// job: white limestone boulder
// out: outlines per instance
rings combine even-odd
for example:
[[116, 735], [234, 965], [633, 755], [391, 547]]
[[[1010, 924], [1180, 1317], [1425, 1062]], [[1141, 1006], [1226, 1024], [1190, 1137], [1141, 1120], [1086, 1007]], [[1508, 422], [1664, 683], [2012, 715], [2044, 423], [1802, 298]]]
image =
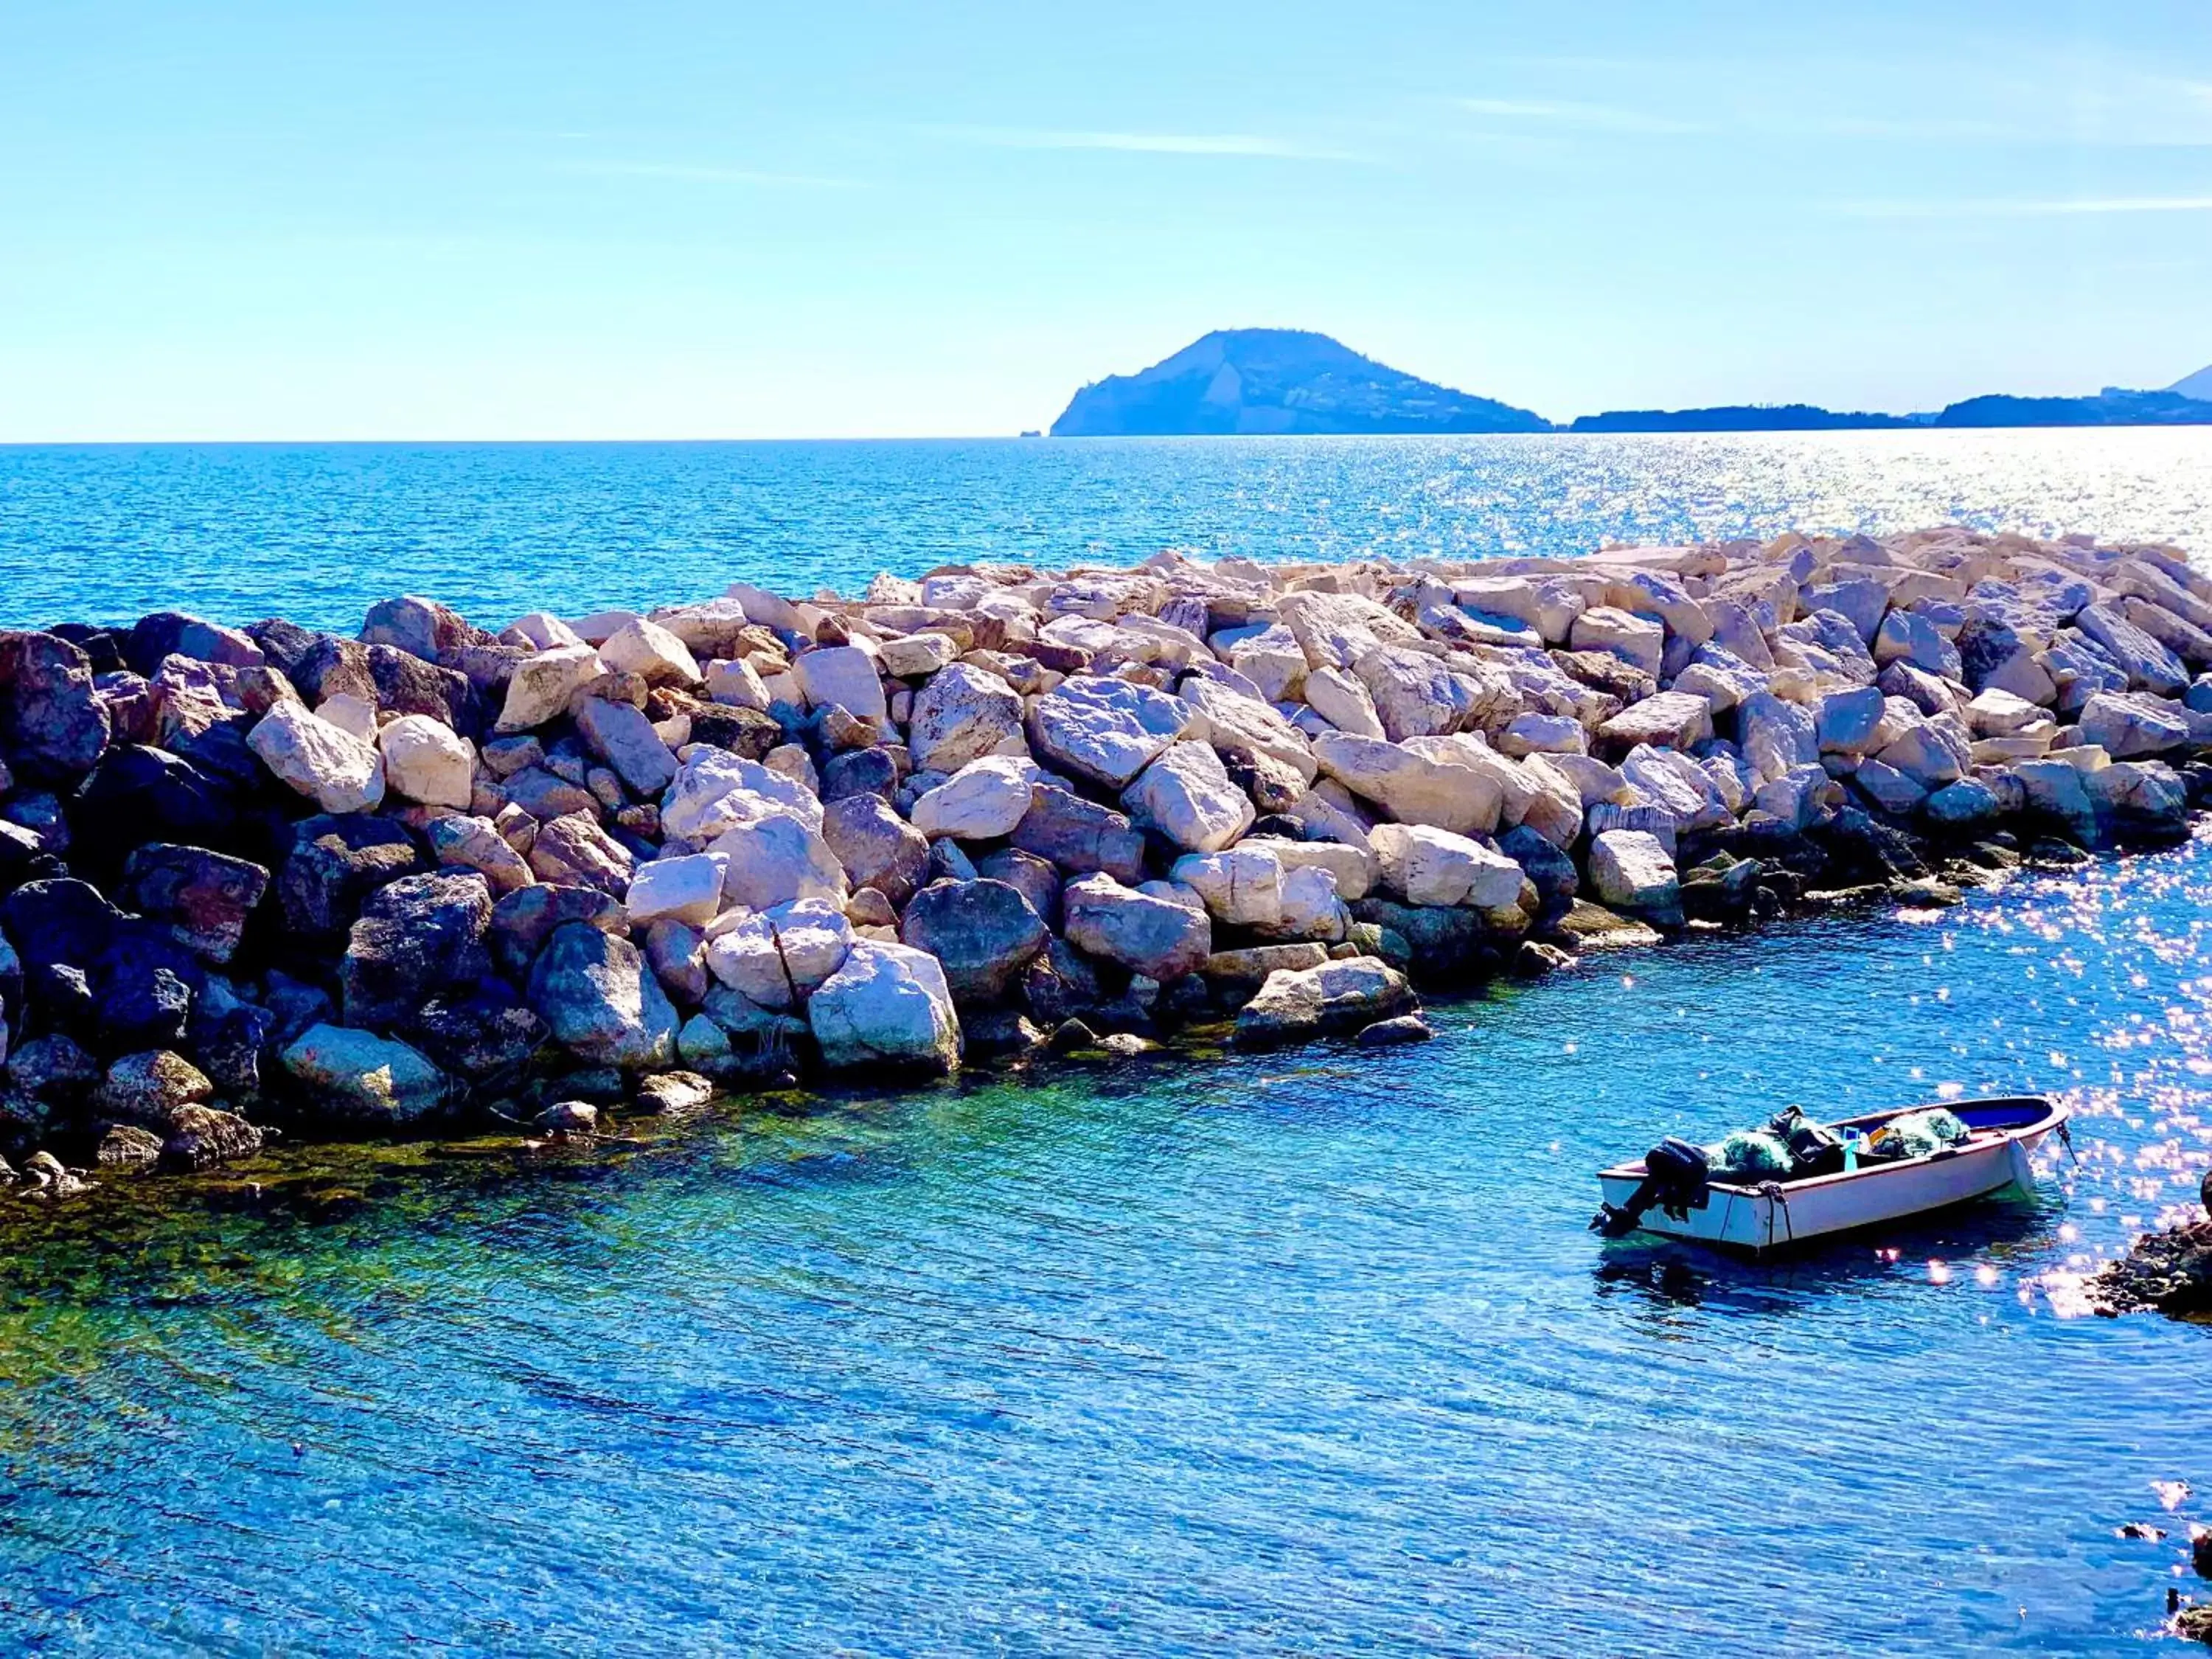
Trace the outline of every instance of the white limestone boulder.
[[398, 795], [422, 805], [461, 809], [471, 805], [474, 747], [444, 723], [423, 714], [406, 714], [387, 723], [377, 734], [388, 787]]
[[322, 812], [336, 814], [371, 811], [381, 803], [386, 788], [383, 757], [377, 750], [312, 713], [301, 702], [280, 702], [257, 722], [247, 737], [247, 744], [274, 775], [303, 796], [314, 800]]
[[875, 658], [859, 646], [820, 647], [800, 654], [793, 659], [793, 670], [807, 706], [811, 708], [835, 705], [860, 718], [880, 720], [887, 718], [887, 701]]
[[1639, 830], [1616, 830], [1601, 832], [1592, 838], [1588, 858], [1590, 887], [1599, 902], [1613, 909], [1664, 926], [1680, 926], [1683, 920], [1679, 878], [1672, 856], [1656, 836]]
[[909, 817], [914, 828], [932, 839], [988, 840], [1010, 835], [1030, 808], [1032, 787], [1045, 779], [1041, 769], [1025, 757], [986, 756], [966, 764], [945, 782], [916, 798]]
[[597, 652], [586, 644], [556, 646], [516, 662], [513, 667], [496, 729], [501, 733], [521, 732], [541, 726], [565, 711], [575, 690], [602, 675], [605, 667]]
[[1285, 869], [1271, 844], [1255, 843], [1221, 852], [1194, 853], [1178, 859], [1169, 871], [1171, 882], [1195, 892], [1212, 918], [1228, 924], [1266, 927], [1276, 926], [1281, 920]]
[[857, 939], [851, 924], [839, 908], [823, 899], [802, 899], [745, 915], [711, 937], [706, 947], [707, 965], [716, 979], [760, 1007], [781, 1011], [798, 1007], [842, 967]]
[[817, 830], [793, 816], [781, 813], [738, 824], [719, 836], [708, 849], [726, 860], [724, 898], [730, 906], [761, 911], [799, 899], [823, 898], [842, 911], [848, 895], [846, 872]]
[[1253, 801], [1231, 778], [1217, 750], [1206, 742], [1174, 743], [1140, 774], [1121, 797], [1121, 805], [1138, 827], [1152, 830], [1171, 843], [1189, 852], [1212, 853], [1236, 842], [1253, 823], [1256, 815]]
[[661, 920], [672, 920], [702, 928], [721, 911], [726, 860], [712, 853], [662, 858], [641, 864], [634, 870], [624, 902], [630, 927], [642, 929]]
[[636, 617], [617, 629], [599, 647], [599, 657], [610, 671], [636, 674], [651, 684], [694, 685], [702, 678], [698, 665], [689, 647], [672, 630], [646, 618]]
[[1467, 906], [1485, 910], [1514, 903], [1520, 893], [1524, 872], [1514, 860], [1462, 835], [1419, 825], [1392, 823], [1377, 825], [1371, 834], [1382, 886], [1413, 905], [1435, 907]]
[[927, 953], [892, 941], [856, 939], [837, 970], [814, 989], [806, 1004], [806, 1018], [826, 1066], [834, 1071], [866, 1067], [944, 1074], [957, 1070], [962, 1054], [961, 1030], [942, 966]]
[[916, 769], [951, 774], [985, 755], [1026, 754], [1022, 699], [1003, 678], [966, 662], [956, 662], [934, 674], [915, 696], [908, 732], [908, 745]]

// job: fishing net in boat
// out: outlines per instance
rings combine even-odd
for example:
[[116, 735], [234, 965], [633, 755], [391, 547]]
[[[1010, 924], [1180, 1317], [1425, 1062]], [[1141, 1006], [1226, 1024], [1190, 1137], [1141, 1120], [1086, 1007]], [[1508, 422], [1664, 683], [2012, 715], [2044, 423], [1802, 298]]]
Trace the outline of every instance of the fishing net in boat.
[[1794, 1163], [1789, 1146], [1781, 1138], [1765, 1129], [1733, 1131], [1706, 1152], [1716, 1176], [1726, 1180], [1787, 1178], [1793, 1171]]
[[1899, 1159], [1925, 1156], [1966, 1139], [1970, 1131], [1953, 1112], [1940, 1107], [1899, 1115], [1876, 1129], [1870, 1139], [1869, 1152], [1874, 1158]]

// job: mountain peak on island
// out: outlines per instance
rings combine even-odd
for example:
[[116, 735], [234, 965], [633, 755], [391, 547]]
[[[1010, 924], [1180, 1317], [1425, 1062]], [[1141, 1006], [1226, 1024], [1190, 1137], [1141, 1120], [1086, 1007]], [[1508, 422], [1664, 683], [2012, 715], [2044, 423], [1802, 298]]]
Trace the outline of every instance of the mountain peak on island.
[[2208, 366], [2166, 388], [2168, 392], [2189, 398], [2212, 402], [2212, 366]]
[[1549, 431], [1549, 423], [1528, 410], [1429, 382], [1366, 357], [1326, 335], [1298, 329], [1217, 330], [1136, 374], [1113, 376], [1080, 389], [1050, 429], [1053, 436], [1323, 434], [1500, 433]]

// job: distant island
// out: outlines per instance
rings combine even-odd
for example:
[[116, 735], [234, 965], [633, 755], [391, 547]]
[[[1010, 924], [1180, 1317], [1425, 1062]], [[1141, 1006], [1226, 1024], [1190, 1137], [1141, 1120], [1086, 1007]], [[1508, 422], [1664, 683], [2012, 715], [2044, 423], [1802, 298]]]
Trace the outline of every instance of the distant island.
[[1084, 386], [1048, 430], [1053, 437], [1234, 434], [1589, 434], [2212, 424], [2212, 366], [2156, 392], [2112, 387], [2083, 398], [1978, 395], [1929, 412], [1906, 414], [1832, 410], [1802, 403], [1608, 411], [1556, 424], [1523, 408], [1433, 383], [1369, 358], [1324, 334], [1300, 330], [1240, 329], [1213, 331], [1147, 369]]
[[1677, 410], [1621, 410], [1578, 417], [1560, 429], [1577, 433], [1680, 432], [1823, 430], [1915, 427], [1924, 422], [1914, 417], [1869, 412], [1838, 412], [1801, 403], [1778, 405], [1730, 405]]
[[1432, 383], [1377, 362], [1320, 333], [1295, 330], [1242, 329], [1214, 331], [1137, 374], [1113, 376], [1080, 389], [1049, 430], [1054, 437], [1112, 435], [1536, 433], [1552, 430], [1551, 423], [1528, 410]]

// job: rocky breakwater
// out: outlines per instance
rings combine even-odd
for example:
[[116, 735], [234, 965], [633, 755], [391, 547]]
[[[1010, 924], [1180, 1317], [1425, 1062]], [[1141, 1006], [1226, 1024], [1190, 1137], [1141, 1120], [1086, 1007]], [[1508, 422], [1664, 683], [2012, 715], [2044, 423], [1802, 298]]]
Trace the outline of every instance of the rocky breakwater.
[[1256, 1046], [1340, 1033], [1376, 1044], [1424, 1036], [1414, 988], [1561, 967], [1582, 952], [1860, 895], [1937, 902], [2019, 862], [2183, 835], [2212, 715], [2212, 589], [2175, 551], [1944, 531], [1905, 536], [1617, 549], [1567, 559], [1274, 565], [1160, 556], [1133, 569], [952, 568], [801, 601], [748, 587], [647, 615], [526, 616], [494, 635], [421, 598], [380, 604], [352, 639], [273, 620], [237, 629], [179, 614], [0, 634], [0, 1152], [37, 1191], [59, 1193], [102, 1166], [205, 1164], [254, 1151], [268, 1133], [394, 1133], [475, 1113], [589, 1133], [610, 1107], [681, 1108], [728, 1091], [813, 1076], [926, 1076], [1039, 1048], [1132, 1050], [1189, 1027]]

